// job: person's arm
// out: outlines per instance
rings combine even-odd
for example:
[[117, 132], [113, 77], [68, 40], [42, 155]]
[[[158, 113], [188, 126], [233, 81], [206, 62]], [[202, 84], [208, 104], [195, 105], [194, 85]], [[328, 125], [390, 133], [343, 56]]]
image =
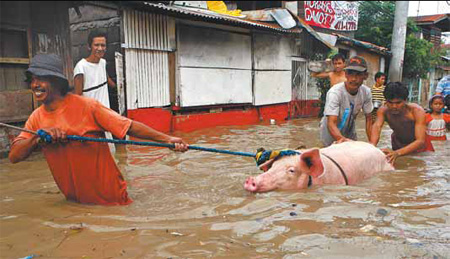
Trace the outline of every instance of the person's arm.
[[330, 115], [328, 115], [327, 122], [327, 127], [330, 134], [335, 140], [338, 144], [339, 143], [350, 140], [350, 139], [344, 137], [341, 133], [337, 125], [338, 125], [338, 116]]
[[365, 113], [366, 123], [366, 130], [367, 138], [370, 142], [371, 137], [372, 125], [372, 114], [370, 113], [366, 114]]
[[433, 94], [437, 95], [441, 95], [442, 94], [442, 90], [444, 89], [443, 85], [445, 85], [440, 81], [444, 81], [443, 80], [442, 78], [438, 83], [438, 85], [436, 87], [435, 93]]
[[372, 120], [372, 113], [374, 108], [373, 105], [373, 99], [371, 91], [371, 89], [367, 87], [364, 87], [365, 91], [364, 90], [366, 98], [364, 98], [363, 109], [362, 109], [365, 115], [366, 123], [366, 133], [368, 141], [370, 142], [372, 130], [373, 121]]
[[136, 121], [132, 121], [131, 125], [127, 133], [128, 135], [139, 138], [144, 139], [152, 140], [165, 143], [175, 144], [175, 151], [185, 151], [188, 149], [188, 145], [180, 138], [171, 136], [158, 131], [151, 128], [142, 123]]
[[79, 74], [74, 77], [75, 94], [80, 95], [82, 95], [82, 91], [84, 87], [84, 76], [83, 74]]
[[370, 137], [370, 143], [375, 146], [378, 144], [381, 132], [381, 130], [385, 120], [384, 110], [385, 112], [386, 108], [384, 107], [380, 107], [377, 112], [377, 116], [375, 120], [375, 122], [372, 126], [372, 131]]
[[11, 163], [17, 163], [22, 161], [29, 157], [29, 156], [32, 152], [38, 146], [39, 136], [34, 135], [30, 138], [29, 138], [18, 140], [12, 145], [10, 149], [9, 155], [8, 157]]
[[402, 148], [389, 153], [387, 156], [388, 160], [393, 164], [397, 158], [398, 157], [406, 155], [414, 152], [423, 147], [425, 143], [426, 133], [426, 126], [425, 113], [423, 110], [419, 109], [414, 109], [413, 114], [414, 112], [415, 122], [415, 141], [414, 141], [408, 145]]
[[443, 88], [445, 79], [443, 77], [438, 83], [435, 90], [435, 95], [441, 95], [443, 91]]
[[444, 112], [443, 117], [443, 118], [445, 122], [446, 126], [446, 130], [449, 131], [450, 131], [450, 114], [445, 114]]
[[[9, 155], [9, 160], [13, 163], [17, 163], [24, 160], [29, 157], [33, 150], [38, 146], [40, 137], [36, 135], [32, 135], [30, 138], [22, 139], [15, 142], [11, 147]], [[58, 128], [47, 128], [43, 130], [49, 134], [52, 138], [52, 143], [58, 143], [67, 142], [67, 137], [66, 133]]]
[[328, 78], [330, 77], [330, 73], [328, 72], [312, 72], [311, 75], [312, 77], [319, 78]]
[[115, 82], [108, 76], [107, 77], [107, 81], [109, 86], [113, 88], [116, 88], [117, 87]]

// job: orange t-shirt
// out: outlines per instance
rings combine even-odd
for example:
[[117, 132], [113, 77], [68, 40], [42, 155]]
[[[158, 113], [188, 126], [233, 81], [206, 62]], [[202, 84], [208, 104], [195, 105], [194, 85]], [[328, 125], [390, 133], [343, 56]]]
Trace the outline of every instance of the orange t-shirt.
[[[42, 149], [55, 181], [62, 193], [70, 200], [88, 204], [113, 205], [124, 205], [132, 202], [127, 193], [127, 185], [110, 152], [107, 143], [71, 141], [67, 143], [44, 145]], [[131, 125], [131, 120], [120, 115], [93, 99], [71, 94], [67, 94], [61, 106], [53, 112], [46, 111], [42, 105], [32, 113], [26, 123], [25, 128], [34, 131], [39, 129], [52, 127], [59, 128], [69, 135], [104, 138], [104, 131], [108, 131], [118, 138], [124, 138]], [[30, 133], [23, 132], [12, 142], [32, 137]]]

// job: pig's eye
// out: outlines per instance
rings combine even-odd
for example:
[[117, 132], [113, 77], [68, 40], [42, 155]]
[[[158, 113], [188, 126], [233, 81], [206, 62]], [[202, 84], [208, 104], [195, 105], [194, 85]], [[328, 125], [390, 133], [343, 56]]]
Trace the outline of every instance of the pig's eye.
[[288, 169], [288, 172], [292, 174], [295, 174], [295, 170], [291, 168], [292, 169]]

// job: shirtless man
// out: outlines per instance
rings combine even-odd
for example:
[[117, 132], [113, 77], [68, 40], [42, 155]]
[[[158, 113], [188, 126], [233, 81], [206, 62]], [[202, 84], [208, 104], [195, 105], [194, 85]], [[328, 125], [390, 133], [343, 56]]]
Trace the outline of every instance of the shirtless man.
[[384, 149], [388, 161], [393, 164], [398, 157], [413, 153], [413, 152], [434, 151], [431, 141], [426, 136], [426, 129], [425, 112], [423, 108], [416, 104], [406, 102], [408, 95], [408, 89], [400, 82], [389, 82], [385, 88], [384, 95], [386, 101], [384, 105], [378, 109], [376, 121], [372, 127], [372, 133], [370, 139], [370, 143], [376, 146], [379, 141], [381, 130], [385, 120], [386, 120], [393, 131], [391, 136], [392, 150]]
[[342, 54], [338, 53], [332, 57], [332, 61], [334, 69], [334, 71], [330, 72], [321, 72], [319, 73], [315, 72], [311, 73], [312, 78], [313, 77], [320, 78], [329, 78], [330, 82], [330, 86], [332, 87], [337, 84], [346, 81], [345, 70], [344, 72], [345, 62], [345, 58]]

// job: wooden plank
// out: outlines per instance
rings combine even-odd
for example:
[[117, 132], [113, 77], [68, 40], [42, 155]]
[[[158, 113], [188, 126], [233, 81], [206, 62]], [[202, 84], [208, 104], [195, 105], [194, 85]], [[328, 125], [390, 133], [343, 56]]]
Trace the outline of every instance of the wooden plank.
[[124, 115], [126, 111], [125, 95], [124, 78], [123, 60], [123, 56], [120, 52], [115, 52], [115, 60], [116, 76], [117, 96], [118, 100], [119, 112], [122, 115]]
[[175, 82], [176, 74], [175, 75], [176, 67], [175, 52], [169, 52], [168, 57], [169, 66], [168, 64], [169, 69], [169, 91], [170, 103], [173, 105], [175, 105], [176, 101], [176, 86]]
[[0, 64], [0, 91], [13, 91], [17, 90], [28, 89], [28, 85], [24, 82], [25, 78], [25, 73], [27, 66], [20, 64]]
[[10, 58], [0, 57], [0, 63], [17, 64], [28, 64], [30, 63], [30, 59], [28, 58]]
[[31, 61], [32, 55], [32, 33], [31, 28], [27, 28], [27, 36], [28, 52], [28, 56]]

